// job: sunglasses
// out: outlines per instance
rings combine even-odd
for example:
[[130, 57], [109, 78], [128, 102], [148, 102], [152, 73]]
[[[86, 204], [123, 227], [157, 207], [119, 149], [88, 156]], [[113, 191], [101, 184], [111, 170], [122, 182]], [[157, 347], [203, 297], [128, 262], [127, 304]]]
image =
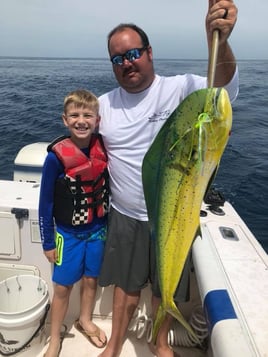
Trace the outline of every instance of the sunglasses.
[[136, 48], [128, 50], [127, 52], [121, 55], [116, 55], [114, 56], [110, 59], [113, 64], [121, 66], [126, 58], [129, 62], [132, 62], [140, 58], [145, 50], [147, 49], [147, 46], [145, 46], [141, 48]]

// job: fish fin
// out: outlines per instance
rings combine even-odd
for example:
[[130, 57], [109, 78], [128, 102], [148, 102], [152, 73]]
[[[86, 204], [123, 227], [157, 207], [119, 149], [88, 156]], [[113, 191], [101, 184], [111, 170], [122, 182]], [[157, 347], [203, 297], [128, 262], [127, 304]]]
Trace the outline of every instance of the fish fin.
[[199, 341], [198, 337], [191, 326], [186, 320], [182, 314], [179, 310], [174, 301], [173, 301], [169, 304], [169, 309], [168, 307], [167, 312], [171, 315], [187, 330], [194, 342], [199, 343]]
[[155, 222], [156, 218], [156, 213], [155, 211], [157, 199], [158, 187], [159, 174], [161, 165], [161, 158], [165, 140], [169, 127], [163, 125], [153, 143], [145, 155], [143, 160], [142, 167], [142, 176], [143, 186], [148, 215], [149, 222]]
[[153, 325], [152, 340], [155, 345], [159, 331], [160, 328], [165, 318], [167, 313], [166, 312], [162, 305], [163, 304], [159, 305]]
[[205, 198], [215, 178], [219, 167], [219, 162], [218, 164], [215, 168], [211, 176], [207, 185], [206, 190], [204, 196]]
[[199, 236], [202, 237], [202, 235], [201, 226], [199, 225], [196, 231], [195, 238], [194, 239]]

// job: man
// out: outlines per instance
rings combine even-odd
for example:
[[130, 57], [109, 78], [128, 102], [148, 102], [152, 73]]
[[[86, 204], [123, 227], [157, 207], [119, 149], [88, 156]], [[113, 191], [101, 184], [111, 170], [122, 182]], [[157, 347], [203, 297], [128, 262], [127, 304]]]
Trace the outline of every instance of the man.
[[[100, 114], [102, 118], [100, 129], [108, 155], [111, 190], [111, 208], [106, 249], [100, 280], [100, 286], [115, 285], [113, 307], [112, 330], [110, 339], [105, 349], [98, 357], [118, 357], [120, 353], [130, 320], [138, 304], [141, 290], [148, 284], [148, 280], [152, 282], [153, 290], [152, 306], [154, 313], [160, 302], [160, 297], [154, 277], [154, 250], [151, 246], [150, 234], [141, 178], [141, 168], [143, 158], [154, 138], [167, 118], [185, 97], [195, 90], [207, 87], [207, 79], [203, 77], [192, 75], [161, 77], [154, 73], [152, 49], [147, 36], [142, 29], [132, 24], [121, 24], [111, 31], [108, 37], [108, 49], [114, 73], [120, 87], [100, 97]], [[237, 9], [232, 0], [219, 0], [215, 3], [210, 0], [206, 21], [207, 36], [209, 52], [211, 51], [212, 35], [215, 28], [220, 31], [219, 41], [218, 64], [216, 69], [214, 86], [224, 87], [228, 90], [231, 101], [236, 98], [238, 91], [238, 75], [236, 69], [236, 62], [227, 40], [231, 33], [237, 19]], [[168, 317], [161, 327], [153, 353], [159, 357], [170, 357], [174, 356], [172, 349], [168, 346], [167, 337], [172, 317]], [[179, 286], [179, 300], [186, 297], [186, 288]]]

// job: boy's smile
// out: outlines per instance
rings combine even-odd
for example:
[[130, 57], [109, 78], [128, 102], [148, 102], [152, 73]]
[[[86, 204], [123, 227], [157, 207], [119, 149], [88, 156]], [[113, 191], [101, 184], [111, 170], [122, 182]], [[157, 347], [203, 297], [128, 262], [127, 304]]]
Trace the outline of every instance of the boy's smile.
[[64, 124], [70, 131], [71, 138], [75, 143], [78, 147], [82, 148], [88, 146], [90, 141], [91, 135], [94, 131], [99, 122], [99, 115], [93, 110], [89, 107], [85, 106], [80, 106], [78, 107], [72, 103], [70, 103], [67, 108], [66, 112], [62, 116]]

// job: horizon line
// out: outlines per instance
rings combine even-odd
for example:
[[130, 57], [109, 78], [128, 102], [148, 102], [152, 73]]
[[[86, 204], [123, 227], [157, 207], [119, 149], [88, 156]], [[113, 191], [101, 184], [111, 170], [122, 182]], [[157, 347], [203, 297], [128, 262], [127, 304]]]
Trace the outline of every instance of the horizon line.
[[[108, 57], [80, 57], [60, 56], [31, 56], [15, 55], [17, 56], [11, 55], [0, 55], [0, 59], [46, 59], [51, 60], [49, 59], [60, 60], [64, 59], [67, 60], [105, 60], [110, 61]], [[158, 58], [154, 57], [154, 60], [172, 60], [177, 61], [175, 60], [182, 61], [206, 61], [209, 59], [205, 58], [164, 58], [160, 57]], [[236, 61], [268, 61], [268, 58], [256, 58], [238, 59], [237, 57]]]

